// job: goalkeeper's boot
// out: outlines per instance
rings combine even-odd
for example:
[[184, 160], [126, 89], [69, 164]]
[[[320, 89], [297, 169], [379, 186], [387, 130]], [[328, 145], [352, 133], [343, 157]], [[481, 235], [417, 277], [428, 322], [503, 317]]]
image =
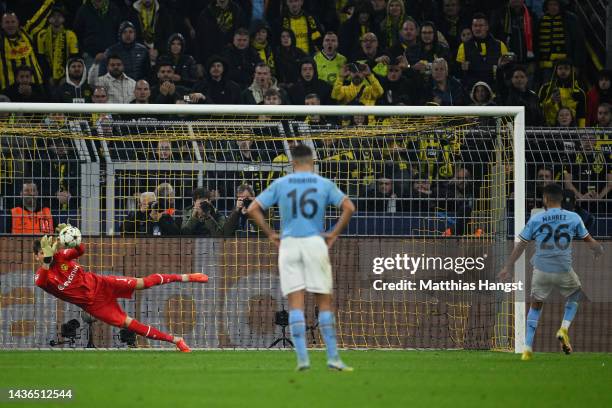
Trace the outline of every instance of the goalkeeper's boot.
[[571, 354], [572, 350], [572, 346], [571, 346], [567, 328], [560, 328], [556, 334], [557, 338], [561, 344], [563, 352], [567, 355]]
[[204, 283], [208, 282], [209, 277], [208, 276], [208, 275], [201, 273], [191, 273], [193, 274], [189, 274], [188, 277], [189, 282], [197, 282]]
[[191, 352], [191, 350], [187, 344], [185, 343], [184, 339], [181, 338], [176, 344], [176, 347], [182, 352]]
[[521, 356], [521, 360], [524, 361], [529, 361], [533, 359], [533, 351], [531, 350], [524, 350]]
[[348, 366], [343, 362], [340, 360], [336, 360], [334, 361], [328, 361], [327, 365], [330, 370], [336, 371], [351, 372], [355, 370], [352, 367]]

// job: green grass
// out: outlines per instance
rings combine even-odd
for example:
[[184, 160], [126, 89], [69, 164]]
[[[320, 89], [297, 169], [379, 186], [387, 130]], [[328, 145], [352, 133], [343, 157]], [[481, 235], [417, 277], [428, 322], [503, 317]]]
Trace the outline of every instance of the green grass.
[[313, 368], [307, 372], [294, 372], [294, 353], [278, 351], [198, 351], [188, 354], [175, 352], [133, 351], [115, 352], [109, 351], [77, 352], [65, 351], [0, 351], [0, 387], [73, 388], [75, 397], [72, 402], [59, 404], [45, 403], [14, 403], [6, 406], [109, 407], [248, 407], [386, 407], [516, 407], [520, 405], [533, 407], [612, 406], [612, 354], [592, 353], [577, 353], [570, 356], [560, 354], [538, 353], [533, 361], [523, 363], [517, 355], [507, 353], [456, 351], [346, 351], [341, 354], [356, 370], [351, 373], [329, 372], [324, 366], [325, 352], [311, 352]]

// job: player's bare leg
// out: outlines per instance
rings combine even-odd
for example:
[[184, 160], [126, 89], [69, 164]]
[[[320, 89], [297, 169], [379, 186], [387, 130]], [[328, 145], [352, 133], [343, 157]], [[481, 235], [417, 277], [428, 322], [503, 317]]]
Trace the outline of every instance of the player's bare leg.
[[174, 282], [193, 282], [206, 283], [208, 280], [208, 275], [201, 273], [194, 273], [192, 274], [154, 274], [147, 276], [143, 278], [136, 278], [136, 284], [135, 289], [140, 290], [147, 289], [153, 286], [162, 285]]
[[306, 346], [306, 328], [304, 312], [304, 304], [305, 290], [299, 290], [288, 294], [289, 316], [289, 321], [291, 337], [294, 345], [297, 356], [297, 370], [300, 371], [306, 370], [310, 368], [310, 363]]
[[189, 352], [191, 351], [185, 342], [183, 338], [174, 336], [160, 331], [154, 327], [146, 325], [128, 316], [126, 316], [123, 327], [140, 335], [152, 339], [174, 343], [181, 352]]
[[339, 356], [337, 349], [336, 326], [331, 294], [316, 294], [316, 301], [319, 307], [319, 328], [325, 342], [327, 351], [327, 360], [328, 368], [339, 371], [353, 371], [353, 368], [343, 363]]

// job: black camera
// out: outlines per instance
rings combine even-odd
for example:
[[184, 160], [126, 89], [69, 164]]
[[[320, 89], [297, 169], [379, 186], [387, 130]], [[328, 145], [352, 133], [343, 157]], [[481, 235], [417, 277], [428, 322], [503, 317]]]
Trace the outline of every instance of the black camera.
[[283, 308], [283, 310], [275, 312], [275, 324], [281, 326], [285, 327], [289, 325], [289, 313], [285, 310]]
[[250, 197], [247, 197], [242, 199], [243, 204], [243, 208], [248, 208], [249, 206], [253, 201], [254, 200]]
[[360, 71], [360, 67], [355, 63], [351, 63], [347, 65], [349, 72], [353, 73], [357, 73]]
[[157, 210], [159, 206], [157, 201], [152, 201], [154, 202], [150, 202], [148, 205], [149, 210]]
[[61, 325], [61, 336], [65, 338], [75, 338], [77, 335], [77, 330], [80, 326], [79, 320], [73, 319]]
[[206, 201], [201, 201], [200, 203], [200, 207], [202, 211], [206, 214], [209, 214], [214, 212], [214, 207], [210, 202]]

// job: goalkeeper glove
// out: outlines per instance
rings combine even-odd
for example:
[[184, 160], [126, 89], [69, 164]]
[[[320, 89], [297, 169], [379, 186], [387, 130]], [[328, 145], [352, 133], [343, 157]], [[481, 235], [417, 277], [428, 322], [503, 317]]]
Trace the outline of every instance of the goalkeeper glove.
[[[45, 263], [49, 263], [52, 258], [58, 249], [58, 241], [53, 239], [53, 237], [45, 235], [41, 240], [41, 248], [43, 252], [45, 259]], [[46, 262], [48, 258], [49, 262]]]
[[55, 232], [59, 234], [62, 230], [71, 225], [68, 223], [61, 223], [56, 227]]

